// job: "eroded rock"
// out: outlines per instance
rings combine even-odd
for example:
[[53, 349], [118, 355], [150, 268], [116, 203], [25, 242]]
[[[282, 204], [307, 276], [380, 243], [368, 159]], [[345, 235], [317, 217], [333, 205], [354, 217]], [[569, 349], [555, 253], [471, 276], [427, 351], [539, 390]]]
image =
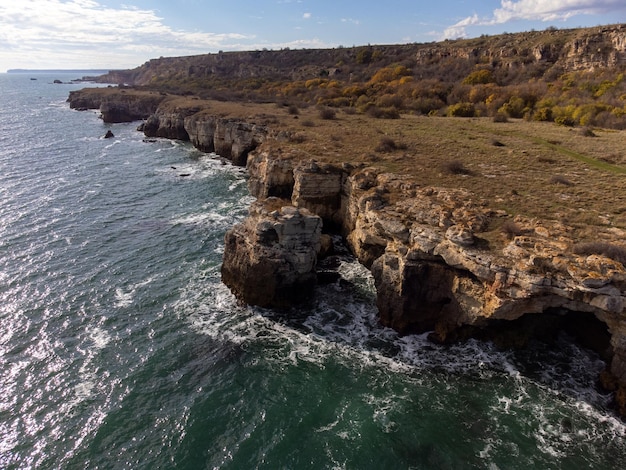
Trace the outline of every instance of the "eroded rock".
[[288, 307], [301, 302], [310, 297], [316, 282], [315, 266], [320, 247], [322, 221], [320, 217], [312, 214], [307, 210], [291, 206], [288, 201], [275, 198], [270, 198], [255, 203], [251, 206], [249, 215], [244, 222], [233, 227], [225, 236], [225, 250], [222, 268], [222, 280], [240, 301], [248, 304], [266, 307]]

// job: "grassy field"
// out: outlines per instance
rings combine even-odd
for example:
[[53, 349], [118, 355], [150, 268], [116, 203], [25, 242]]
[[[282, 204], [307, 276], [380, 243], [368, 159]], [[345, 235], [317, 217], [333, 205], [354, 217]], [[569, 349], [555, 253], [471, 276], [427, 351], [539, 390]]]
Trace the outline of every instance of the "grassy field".
[[280, 146], [305, 158], [315, 158], [321, 161], [363, 163], [391, 172], [410, 175], [421, 185], [465, 188], [493, 209], [525, 217], [558, 220], [574, 228], [581, 239], [593, 239], [598, 231], [594, 227], [626, 229], [626, 132], [612, 130], [571, 128], [554, 124], [516, 120], [497, 122], [490, 118], [460, 118], [402, 115], [400, 119], [376, 119], [363, 114], [336, 112], [334, 119], [322, 117], [319, 109], [312, 107], [297, 110], [284, 106], [250, 104], [221, 114], [239, 113], [246, 109], [248, 117], [277, 129], [289, 130], [291, 137]]
[[[595, 241], [599, 238], [623, 243], [626, 238], [626, 131], [566, 127], [551, 123], [510, 119], [506, 122], [494, 122], [494, 118], [456, 118], [402, 114], [399, 119], [379, 119], [364, 113], [311, 106], [299, 107], [270, 103], [265, 104], [200, 100], [196, 97], [170, 97], [160, 105], [165, 110], [193, 109], [224, 117], [231, 117], [266, 125], [274, 131], [284, 131], [288, 137], [278, 142], [281, 150], [298, 158], [338, 163], [347, 162], [376, 167], [388, 172], [409, 175], [420, 185], [463, 188], [472, 192], [474, 199], [495, 210], [505, 211], [510, 215], [559, 221], [571, 228], [572, 239], [579, 241]], [[105, 89], [102, 93], [115, 93], [115, 89]]]

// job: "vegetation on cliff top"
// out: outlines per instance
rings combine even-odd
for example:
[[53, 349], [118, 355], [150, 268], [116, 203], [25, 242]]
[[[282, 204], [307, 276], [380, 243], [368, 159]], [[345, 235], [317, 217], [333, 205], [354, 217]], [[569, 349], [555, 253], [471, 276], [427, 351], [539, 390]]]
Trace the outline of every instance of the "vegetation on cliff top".
[[[130, 82], [139, 88], [178, 93], [161, 103], [164, 109], [200, 108], [214, 115], [235, 117], [269, 126], [281, 135], [276, 150], [294, 158], [316, 158], [323, 161], [359, 163], [410, 176], [423, 185], [466, 188], [489, 206], [512, 215], [558, 220], [575, 229], [578, 240], [616, 239], [612, 229], [626, 230], [626, 143], [621, 129], [626, 128], [626, 26], [577, 30], [537, 32], [422, 45], [374, 46], [316, 51], [260, 51], [153, 60], [135, 70], [116, 72], [105, 79]], [[456, 120], [445, 116], [466, 116]]]
[[314, 104], [337, 108], [346, 108], [380, 117], [395, 118], [401, 113], [441, 115], [468, 117], [502, 116], [554, 122], [568, 126], [578, 125], [620, 129], [626, 128], [626, 25], [568, 30], [548, 30], [436, 43], [383, 46], [369, 46], [320, 50], [296, 50], [233, 52], [187, 57], [154, 59], [133, 70], [112, 72], [106, 79], [177, 94], [191, 94], [210, 99], [264, 102], [283, 101], [301, 106]]

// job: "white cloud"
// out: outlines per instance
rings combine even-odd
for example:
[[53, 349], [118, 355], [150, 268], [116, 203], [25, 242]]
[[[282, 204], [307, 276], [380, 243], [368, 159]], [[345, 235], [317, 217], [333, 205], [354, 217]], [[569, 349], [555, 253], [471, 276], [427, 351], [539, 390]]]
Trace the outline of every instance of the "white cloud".
[[546, 22], [551, 21], [562, 21], [578, 15], [594, 15], [626, 10], [625, 0], [505, 0], [501, 0], [501, 7], [494, 10], [491, 17], [480, 18], [476, 15], [466, 18], [447, 28], [444, 32], [444, 38], [454, 38], [466, 36], [466, 27], [474, 25], [497, 25], [519, 20], [540, 21]]
[[449, 27], [444, 30], [444, 38], [454, 39], [466, 36], [466, 27], [472, 25], [483, 24], [479, 18], [475, 13], [472, 17], [468, 17]]
[[313, 15], [309, 12], [307, 12], [303, 14], [303, 19], [310, 19], [312, 16]]
[[361, 22], [357, 19], [347, 18], [343, 18], [342, 17], [341, 22], [346, 23], [354, 24], [355, 25], [359, 25], [360, 23]]
[[515, 20], [532, 20], [549, 21], [564, 20], [576, 15], [584, 15], [608, 13], [617, 9], [624, 9], [624, 4], [623, 0], [521, 0], [517, 1], [505, 0], [501, 0], [501, 8], [494, 10], [493, 23], [499, 24]]
[[207, 52], [226, 48], [237, 49], [241, 41], [253, 39], [243, 34], [220, 34], [180, 31], [168, 27], [154, 11], [128, 7], [120, 9], [108, 8], [93, 0], [30, 0], [10, 1], [0, 0], [0, 64], [13, 68], [101, 67], [116, 66], [129, 67], [139, 65], [143, 60], [162, 55], [181, 55]]

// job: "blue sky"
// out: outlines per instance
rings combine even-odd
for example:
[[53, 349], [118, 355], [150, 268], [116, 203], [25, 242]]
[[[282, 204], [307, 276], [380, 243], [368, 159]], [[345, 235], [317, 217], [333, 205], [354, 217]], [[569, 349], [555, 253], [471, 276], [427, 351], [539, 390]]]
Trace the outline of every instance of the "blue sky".
[[476, 1], [454, 0], [415, 1], [401, 0], [356, 1], [298, 0], [158, 0], [154, 1], [140, 0], [110, 1], [106, 0], [0, 0], [0, 73], [10, 68], [133, 68], [152, 58], [163, 56], [180, 56], [232, 50], [324, 48], [371, 44], [397, 44], [432, 41], [547, 28], [551, 26], [566, 28], [626, 22], [626, 0], [496, 0]]

